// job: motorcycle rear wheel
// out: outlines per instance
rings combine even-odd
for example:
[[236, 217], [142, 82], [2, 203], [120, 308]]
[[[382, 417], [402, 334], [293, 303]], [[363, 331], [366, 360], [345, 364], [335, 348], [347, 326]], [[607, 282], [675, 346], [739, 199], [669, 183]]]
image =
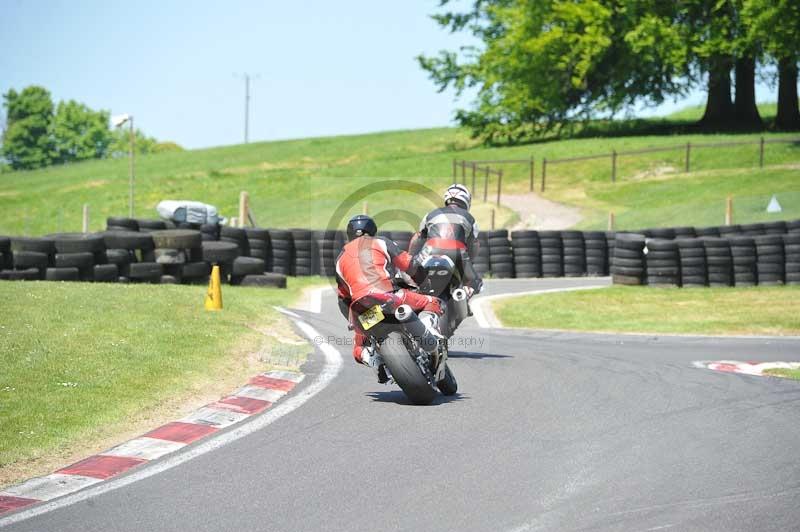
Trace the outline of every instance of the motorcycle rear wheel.
[[409, 353], [404, 343], [402, 334], [393, 331], [382, 344], [380, 349], [383, 359], [393, 378], [410, 400], [417, 405], [426, 405], [431, 403], [436, 396], [436, 392], [423, 374], [416, 362]]

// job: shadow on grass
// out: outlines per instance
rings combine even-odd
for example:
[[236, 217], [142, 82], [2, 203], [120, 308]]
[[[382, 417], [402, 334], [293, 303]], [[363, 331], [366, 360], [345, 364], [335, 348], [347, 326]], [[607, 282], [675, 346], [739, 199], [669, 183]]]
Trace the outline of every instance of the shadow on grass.
[[468, 399], [468, 397], [458, 393], [451, 396], [446, 396], [439, 394], [435, 398], [430, 405], [416, 405], [410, 401], [406, 395], [400, 390], [395, 390], [365, 393], [365, 395], [373, 399], [373, 401], [399, 404], [409, 406], [436, 406], [444, 404]]

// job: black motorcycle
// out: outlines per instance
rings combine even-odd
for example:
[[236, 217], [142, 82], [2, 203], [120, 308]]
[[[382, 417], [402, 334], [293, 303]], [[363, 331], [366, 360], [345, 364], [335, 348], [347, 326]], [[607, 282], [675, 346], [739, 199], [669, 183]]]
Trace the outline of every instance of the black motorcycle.
[[447, 363], [447, 339], [435, 332], [436, 318], [434, 314], [427, 312], [417, 313], [407, 305], [400, 305], [367, 297], [362, 299], [351, 308], [370, 344], [381, 356], [389, 377], [398, 385], [413, 403], [423, 405], [430, 404], [435, 398], [438, 391], [447, 396], [456, 394], [458, 387], [456, 379]]

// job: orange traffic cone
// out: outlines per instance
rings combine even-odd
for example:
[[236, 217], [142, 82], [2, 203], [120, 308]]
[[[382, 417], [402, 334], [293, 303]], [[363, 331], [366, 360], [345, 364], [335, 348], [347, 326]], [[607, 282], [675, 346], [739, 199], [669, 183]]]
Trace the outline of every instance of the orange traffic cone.
[[214, 265], [210, 276], [209, 285], [204, 304], [206, 310], [222, 310], [223, 307], [222, 302], [220, 275], [219, 265]]

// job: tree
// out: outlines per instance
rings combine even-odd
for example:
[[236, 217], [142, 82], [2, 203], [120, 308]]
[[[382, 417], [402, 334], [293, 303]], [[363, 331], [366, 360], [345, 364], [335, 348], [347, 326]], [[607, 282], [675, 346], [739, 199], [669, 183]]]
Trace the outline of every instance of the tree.
[[669, 22], [676, 17], [674, 3], [654, 0], [589, 0], [578, 2], [563, 0], [476, 0], [468, 12], [451, 12], [433, 16], [439, 24], [453, 31], [467, 30], [483, 42], [483, 48], [463, 48], [460, 53], [441, 51], [438, 57], [419, 57], [418, 61], [441, 90], [451, 86], [459, 93], [468, 87], [478, 87], [477, 102], [472, 110], [459, 110], [457, 120], [492, 141], [502, 136], [509, 140], [560, 128], [576, 120], [584, 120], [599, 114], [613, 114], [638, 102], [657, 105], [668, 96], [682, 93], [686, 86], [677, 80], [688, 72], [686, 46], [683, 36]]
[[52, 149], [53, 145], [50, 133], [50, 126], [53, 115], [53, 104], [49, 91], [41, 87], [35, 86], [30, 86], [17, 93], [14, 89], [10, 89], [4, 96], [4, 104], [7, 114], [7, 127], [3, 139], [2, 153], [13, 169], [29, 169], [49, 165], [52, 160]]
[[105, 157], [113, 139], [109, 126], [109, 113], [105, 111], [93, 111], [84, 104], [72, 100], [58, 104], [51, 128], [54, 145], [53, 161], [61, 163]]
[[778, 78], [778, 103], [775, 124], [777, 128], [788, 130], [800, 130], [800, 109], [798, 105], [798, 62], [800, 58], [800, 40], [797, 36], [800, 25], [800, 4], [793, 0], [744, 0], [743, 17], [750, 30], [750, 40], [760, 44], [773, 63], [777, 64]]

